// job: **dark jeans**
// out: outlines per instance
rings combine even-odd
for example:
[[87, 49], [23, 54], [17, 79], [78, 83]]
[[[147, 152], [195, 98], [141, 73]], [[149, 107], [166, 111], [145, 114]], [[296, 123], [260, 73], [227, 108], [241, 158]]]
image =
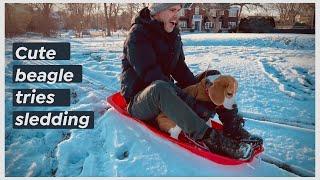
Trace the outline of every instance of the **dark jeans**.
[[133, 117], [141, 119], [141, 120], [150, 121], [154, 120], [159, 113], [162, 112], [168, 117], [172, 120], [185, 132], [191, 135], [192, 138], [197, 139], [202, 139], [206, 131], [210, 127], [177, 95], [175, 90], [170, 83], [161, 80], [157, 80], [152, 83], [147, 87], [136, 95], [130, 103], [128, 109], [129, 112]]

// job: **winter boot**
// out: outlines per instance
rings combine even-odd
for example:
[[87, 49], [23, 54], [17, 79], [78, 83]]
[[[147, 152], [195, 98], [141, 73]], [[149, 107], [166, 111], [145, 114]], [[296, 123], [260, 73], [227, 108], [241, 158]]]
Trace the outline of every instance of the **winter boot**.
[[238, 141], [239, 141], [251, 144], [253, 148], [261, 146], [263, 143], [263, 139], [259, 136], [250, 134], [245, 128], [244, 130], [244, 119], [238, 113], [238, 109], [235, 103], [232, 110], [227, 109], [222, 107], [217, 109], [217, 112], [219, 116], [219, 118], [222, 122], [224, 127], [223, 131], [225, 136], [229, 137]]
[[263, 141], [262, 137], [261, 137], [257, 135], [250, 134], [247, 130], [242, 127], [244, 126], [240, 126], [238, 130], [239, 135], [235, 137], [237, 138], [235, 139], [242, 141], [240, 142], [244, 142], [252, 145], [253, 147], [254, 148], [259, 147], [263, 145]]
[[245, 160], [247, 160], [251, 158], [253, 154], [253, 149], [251, 145], [243, 142], [238, 142], [223, 135], [224, 134], [218, 131], [212, 130], [209, 136], [204, 138], [203, 141], [204, 143], [209, 149], [212, 152], [220, 154], [225, 155], [234, 159]]

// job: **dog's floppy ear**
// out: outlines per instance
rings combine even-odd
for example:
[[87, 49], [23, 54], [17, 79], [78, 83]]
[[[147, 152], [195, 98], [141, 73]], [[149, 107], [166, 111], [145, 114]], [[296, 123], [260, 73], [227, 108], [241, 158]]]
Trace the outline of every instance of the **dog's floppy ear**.
[[218, 106], [222, 105], [225, 99], [225, 90], [226, 88], [225, 83], [223, 83], [218, 77], [213, 83], [208, 89], [208, 93], [211, 100], [214, 104]]
[[235, 78], [235, 92], [239, 91], [238, 90], [238, 82]]

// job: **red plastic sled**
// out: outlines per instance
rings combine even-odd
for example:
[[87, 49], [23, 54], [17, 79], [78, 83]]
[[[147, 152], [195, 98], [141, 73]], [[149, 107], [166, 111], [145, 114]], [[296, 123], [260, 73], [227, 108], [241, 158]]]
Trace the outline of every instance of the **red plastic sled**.
[[[227, 165], [237, 165], [239, 164], [251, 162], [256, 155], [264, 151], [263, 147], [261, 147], [257, 149], [255, 149], [254, 154], [251, 159], [247, 160], [242, 160], [232, 159], [228, 157], [221, 155], [213, 153], [207, 150], [193, 142], [185, 138], [180, 139], [180, 135], [178, 140], [173, 138], [168, 134], [160, 130], [153, 125], [152, 124], [148, 124], [136, 118], [131, 117], [127, 110], [126, 111], [127, 104], [123, 96], [118, 92], [108, 97], [107, 98], [107, 102], [115, 109], [121, 114], [138, 123], [148, 129], [156, 135], [177, 145], [182, 148], [206, 159], [220, 164]], [[212, 127], [216, 129], [222, 129], [222, 125], [216, 122], [212, 121]]]

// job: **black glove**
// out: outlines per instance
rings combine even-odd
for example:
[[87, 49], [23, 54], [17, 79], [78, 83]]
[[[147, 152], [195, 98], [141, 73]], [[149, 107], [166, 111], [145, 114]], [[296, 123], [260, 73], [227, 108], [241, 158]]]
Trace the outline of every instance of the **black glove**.
[[238, 121], [241, 126], [244, 126], [245, 122], [245, 121], [242, 115], [238, 113], [238, 109], [237, 104], [233, 104], [232, 109], [233, 107], [232, 112], [233, 110], [233, 115], [237, 121]]
[[217, 108], [216, 112], [218, 113], [219, 117], [219, 118], [223, 124], [224, 128], [224, 131], [228, 134], [234, 134], [238, 133], [240, 128], [243, 127], [245, 122], [243, 118], [239, 113], [238, 115], [238, 109], [236, 104], [234, 104], [232, 110], [227, 109], [223, 107], [221, 107]]

